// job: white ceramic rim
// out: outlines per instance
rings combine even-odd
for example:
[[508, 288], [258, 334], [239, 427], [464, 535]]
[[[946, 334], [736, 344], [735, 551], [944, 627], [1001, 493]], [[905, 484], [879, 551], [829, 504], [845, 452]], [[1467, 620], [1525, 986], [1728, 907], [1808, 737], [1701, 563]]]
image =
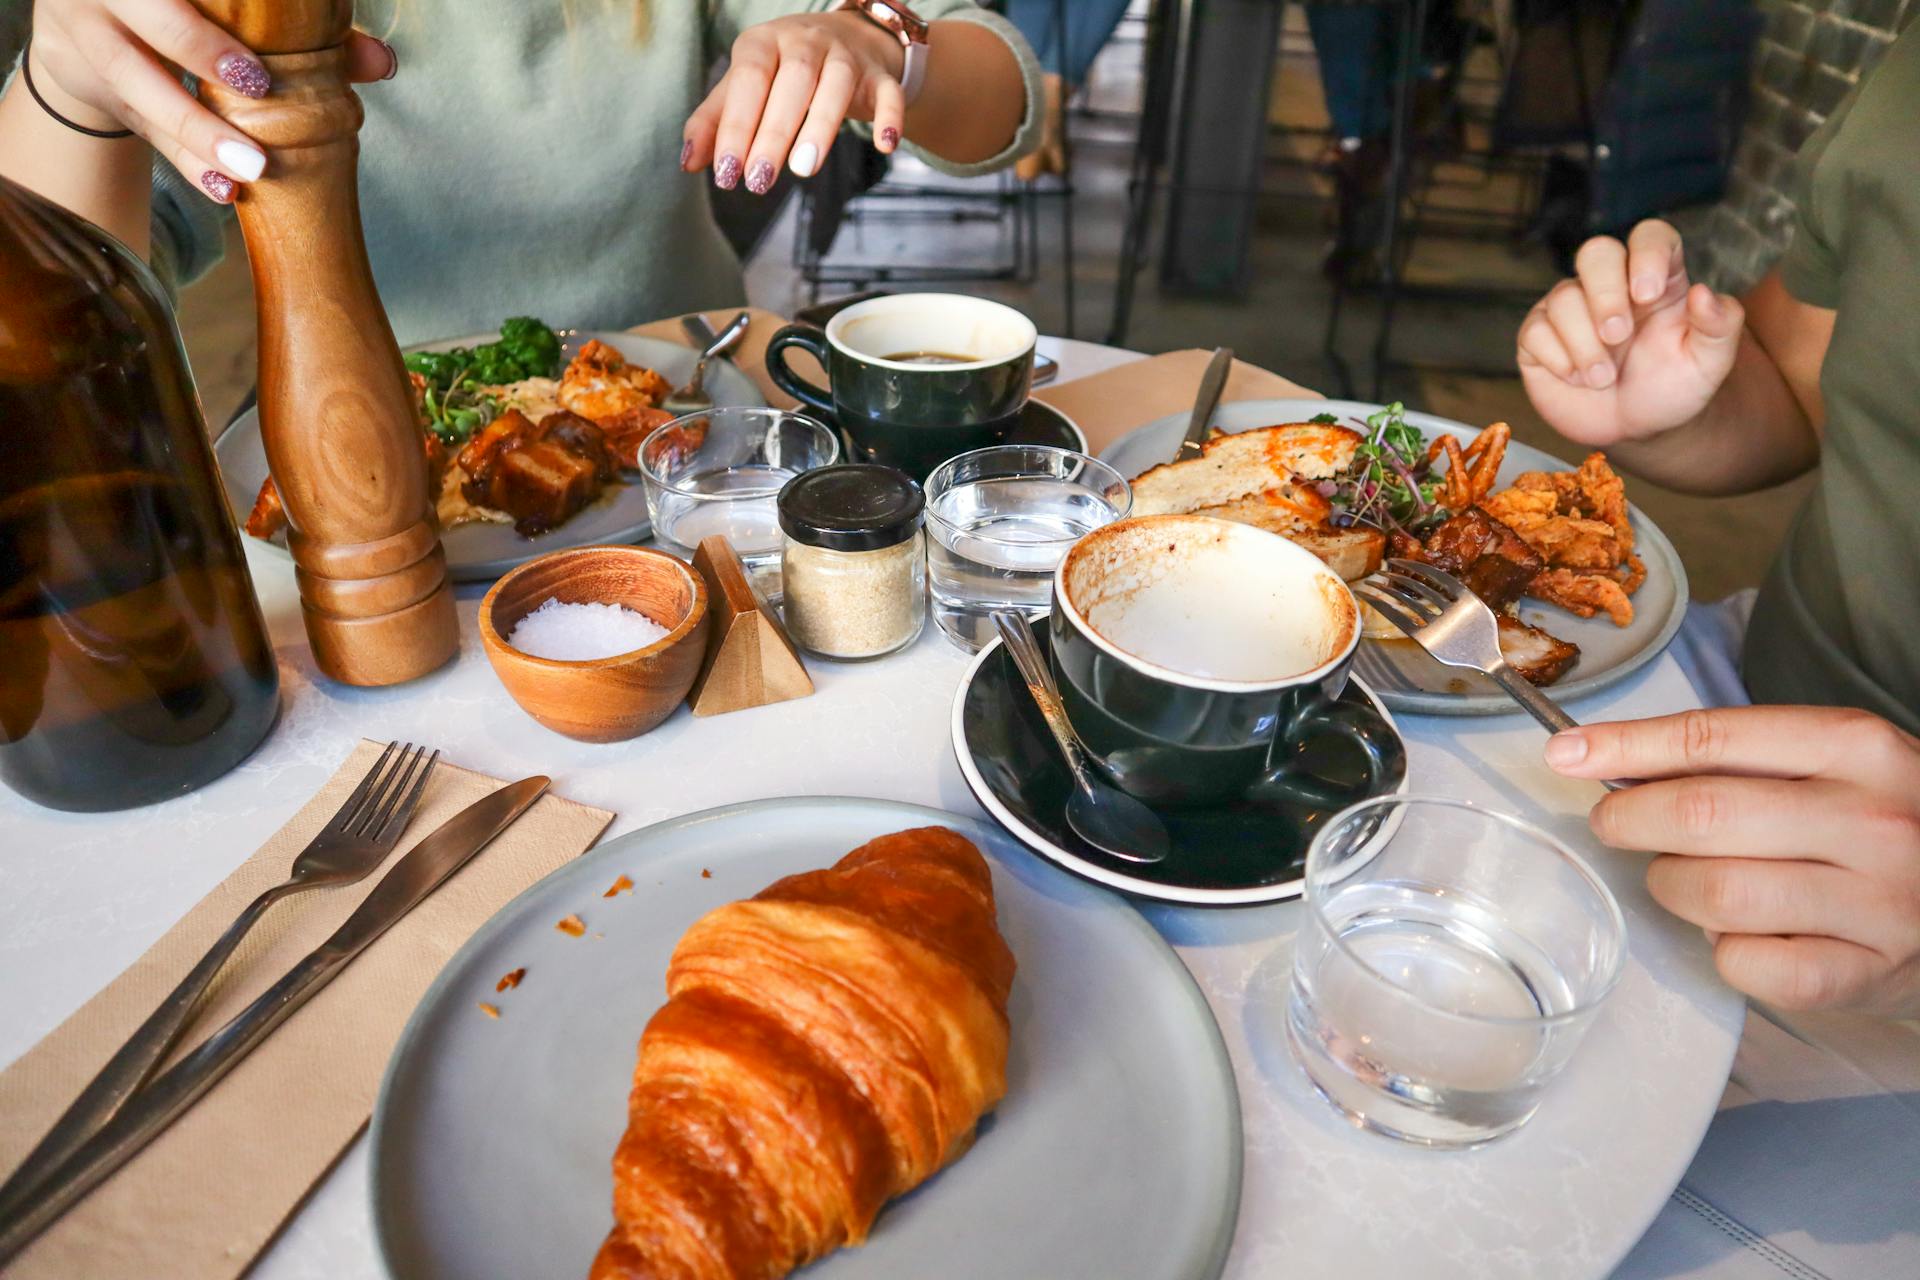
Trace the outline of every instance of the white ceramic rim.
[[[1114, 523], [1129, 517], [1134, 499], [1131, 483], [1109, 464], [1081, 451], [1043, 444], [1007, 443], [989, 446], [956, 455], [936, 467], [923, 486], [927, 501], [925, 516], [928, 523], [952, 529], [957, 527], [938, 516], [935, 510], [934, 481], [958, 462], [983, 455], [1016, 451], [1071, 458], [1083, 466], [1096, 468], [1110, 476], [1125, 494], [1125, 506], [1106, 523]], [[995, 479], [1020, 479], [1051, 480], [1057, 483], [1078, 485], [1090, 492], [1099, 492], [1077, 480], [1072, 480], [1042, 472], [1027, 474], [1012, 473]], [[1041, 541], [1023, 540], [1022, 545], [1038, 546], [1077, 542], [1083, 534]]]
[[[1094, 628], [1067, 593], [1064, 576], [1073, 552], [1062, 558], [1053, 575], [1053, 598], [1063, 606], [1068, 622], [1106, 654], [1140, 674], [1178, 686], [1225, 693], [1258, 693], [1303, 685], [1325, 677], [1332, 669], [1351, 658], [1358, 646], [1362, 627], [1359, 605], [1346, 584], [1319, 557], [1279, 535], [1257, 527], [1188, 513], [1129, 517], [1136, 524], [1151, 521], [1204, 522], [1234, 531], [1232, 537], [1266, 538], [1285, 549], [1282, 556], [1304, 557], [1322, 578], [1333, 580], [1353, 603], [1353, 625], [1349, 639], [1339, 652], [1311, 669], [1282, 678], [1255, 680], [1232, 680], [1194, 675], [1165, 667], [1120, 648]], [[1079, 539], [1110, 535], [1124, 521], [1116, 520]]]
[[[1310, 841], [1303, 873], [1301, 897], [1313, 920], [1331, 943], [1370, 979], [1427, 1013], [1478, 1026], [1534, 1028], [1554, 1027], [1581, 1021], [1591, 1016], [1615, 990], [1624, 972], [1628, 948], [1625, 919], [1615, 896], [1587, 862], [1561, 840], [1526, 819], [1467, 800], [1435, 795], [1408, 794], [1404, 792], [1362, 800], [1332, 816]], [[1462, 810], [1515, 829], [1571, 866], [1604, 907], [1613, 935], [1613, 966], [1594, 994], [1559, 1013], [1516, 1017], [1483, 1015], [1435, 1005], [1398, 983], [1357, 954], [1330, 925], [1311, 887], [1313, 866], [1324, 853], [1331, 832], [1366, 811], [1393, 809], [1388, 835], [1397, 834], [1401, 817], [1416, 805]], [[1375, 855], [1368, 855], [1359, 865], [1370, 863]]]
[[[1003, 644], [997, 635], [976, 655], [959, 684], [950, 713], [950, 737], [956, 761], [977, 802], [1020, 843], [1047, 860], [1079, 876], [1135, 897], [1173, 903], [1212, 907], [1249, 906], [1289, 900], [1304, 895], [1304, 862], [1300, 878], [1271, 884], [1234, 889], [1206, 889], [1135, 878], [1103, 864], [1088, 861], [1045, 838], [1007, 808], [979, 771], [967, 742], [964, 720], [967, 697], [981, 670]], [[1404, 734], [1379, 696], [1359, 677], [1349, 675], [1349, 685], [1358, 688], [1398, 739], [1405, 743]], [[1405, 795], [1410, 782], [1410, 768], [1391, 795]]]
[[808, 470], [834, 465], [840, 461], [840, 435], [812, 417], [798, 411], [767, 406], [733, 406], [713, 407], [681, 415], [657, 426], [644, 437], [636, 454], [639, 469], [646, 483], [677, 496], [700, 502], [730, 502], [744, 500], [758, 500], [777, 495], [785, 483], [767, 488], [734, 490], [719, 494], [705, 493], [681, 487], [658, 476], [647, 463], [646, 447], [655, 436], [693, 418], [772, 415], [781, 419], [792, 419], [805, 424], [828, 441], [829, 458]]
[[[988, 299], [961, 294], [923, 292], [908, 294], [891, 294], [847, 307], [832, 317], [825, 328], [826, 339], [840, 353], [862, 364], [908, 372], [965, 372], [990, 368], [1024, 357], [1031, 359], [1037, 349], [1038, 331], [1033, 321], [1017, 309]], [[934, 365], [891, 360], [854, 349], [840, 341], [840, 333], [853, 321], [878, 313], [912, 309], [914, 305], [926, 305], [928, 299], [938, 300], [941, 305], [961, 304], [968, 308], [997, 313], [1021, 327], [1026, 335], [1024, 349], [1011, 354], [969, 362]]]

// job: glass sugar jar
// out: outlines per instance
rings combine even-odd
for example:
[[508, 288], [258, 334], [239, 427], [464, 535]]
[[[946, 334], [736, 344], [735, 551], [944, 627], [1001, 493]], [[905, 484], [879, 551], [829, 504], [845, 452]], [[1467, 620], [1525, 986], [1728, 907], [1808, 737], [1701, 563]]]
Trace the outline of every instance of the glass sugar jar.
[[778, 517], [783, 536], [782, 566], [786, 626], [794, 642], [811, 653], [834, 660], [868, 659], [897, 651], [912, 642], [922, 631], [927, 611], [926, 566], [923, 529], [924, 495], [918, 482], [894, 468], [871, 464], [846, 464], [807, 471], [786, 484], [778, 497]]

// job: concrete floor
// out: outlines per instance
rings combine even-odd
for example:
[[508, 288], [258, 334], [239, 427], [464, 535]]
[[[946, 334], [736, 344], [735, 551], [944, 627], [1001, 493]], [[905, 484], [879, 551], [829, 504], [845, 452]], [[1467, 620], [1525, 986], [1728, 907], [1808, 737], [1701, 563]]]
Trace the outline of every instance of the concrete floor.
[[[1337, 395], [1337, 377], [1320, 352], [1331, 290], [1318, 270], [1325, 237], [1324, 184], [1303, 165], [1282, 163], [1272, 171], [1253, 249], [1254, 283], [1247, 298], [1227, 300], [1166, 296], [1157, 289], [1154, 264], [1143, 270], [1125, 345], [1147, 352], [1228, 344], [1243, 358]], [[1394, 354], [1409, 365], [1389, 367], [1384, 394], [1420, 409], [1474, 424], [1508, 420], [1518, 438], [1575, 461], [1580, 450], [1557, 438], [1533, 413], [1511, 368], [1515, 332], [1528, 304], [1517, 299], [1475, 304], [1404, 301], [1394, 331]], [[1809, 482], [1805, 481], [1738, 499], [1696, 499], [1631, 480], [1629, 492], [1680, 548], [1696, 597], [1712, 599], [1758, 581]], [[1107, 333], [1117, 272], [1131, 125], [1107, 120], [1077, 120], [1073, 203], [1077, 337], [1099, 339]], [[237, 236], [225, 262], [181, 297], [181, 325], [211, 423], [222, 425], [253, 382], [254, 353], [250, 284]], [[847, 227], [834, 248], [838, 260], [991, 264], [1007, 260], [1012, 244], [1004, 225], [887, 221]], [[1408, 278], [1429, 283], [1494, 283], [1530, 297], [1544, 291], [1557, 277], [1545, 250], [1521, 242], [1427, 238], [1417, 240]], [[1065, 333], [1060, 200], [1042, 200], [1037, 274], [1031, 282], [1001, 281], [958, 286], [1028, 310], [1043, 332]], [[791, 261], [793, 210], [790, 206], [747, 266], [748, 293], [754, 303], [785, 314], [810, 297]], [[1290, 33], [1275, 86], [1272, 117], [1301, 131], [1325, 127], [1317, 81], [1301, 32]], [[1110, 47], [1092, 76], [1088, 100], [1098, 110], [1130, 110], [1136, 99], [1140, 45], [1122, 40]], [[1515, 195], [1509, 180], [1487, 180], [1455, 165], [1438, 171], [1449, 201], [1480, 208], [1511, 209]], [[1363, 397], [1371, 380], [1366, 359], [1377, 314], [1373, 300], [1359, 296], [1346, 307], [1343, 347]], [[1280, 136], [1274, 154], [1306, 161], [1321, 144], [1310, 132]]]

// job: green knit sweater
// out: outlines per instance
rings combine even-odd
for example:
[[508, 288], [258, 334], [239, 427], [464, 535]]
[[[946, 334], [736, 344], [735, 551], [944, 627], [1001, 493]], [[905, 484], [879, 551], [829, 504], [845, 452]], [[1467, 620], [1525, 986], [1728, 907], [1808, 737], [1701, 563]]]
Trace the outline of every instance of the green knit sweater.
[[[678, 170], [683, 123], [705, 94], [710, 69], [744, 27], [787, 13], [825, 9], [832, 0], [648, 0], [646, 32], [635, 33], [633, 0], [360, 0], [357, 22], [395, 47], [402, 71], [392, 80], [359, 87], [365, 109], [359, 176], [366, 244], [383, 301], [402, 344], [490, 330], [505, 316], [531, 312], [558, 326], [610, 329], [745, 300], [740, 264], [709, 216], [704, 174]], [[163, 163], [155, 165], [155, 262], [172, 281], [190, 281], [219, 259], [228, 210], [213, 204]], [[914, 0], [922, 17], [977, 21], [1004, 37], [1021, 62], [1028, 106], [1021, 129], [1007, 151], [981, 164], [961, 167], [917, 151], [932, 166], [958, 175], [994, 170], [1030, 148], [1038, 131], [1038, 71], [1027, 44], [1008, 23], [965, 0]]]

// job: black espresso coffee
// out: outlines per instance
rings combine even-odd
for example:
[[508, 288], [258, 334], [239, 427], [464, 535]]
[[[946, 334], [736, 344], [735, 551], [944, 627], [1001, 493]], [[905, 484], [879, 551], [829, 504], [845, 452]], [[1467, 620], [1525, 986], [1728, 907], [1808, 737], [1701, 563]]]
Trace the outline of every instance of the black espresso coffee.
[[932, 365], [974, 364], [979, 357], [936, 351], [908, 351], [890, 354], [882, 358], [891, 361], [901, 363]]

